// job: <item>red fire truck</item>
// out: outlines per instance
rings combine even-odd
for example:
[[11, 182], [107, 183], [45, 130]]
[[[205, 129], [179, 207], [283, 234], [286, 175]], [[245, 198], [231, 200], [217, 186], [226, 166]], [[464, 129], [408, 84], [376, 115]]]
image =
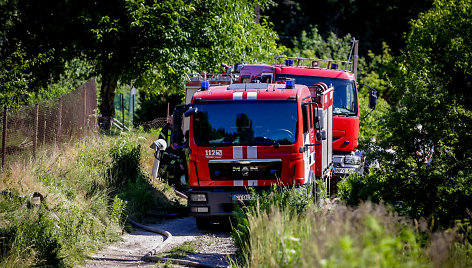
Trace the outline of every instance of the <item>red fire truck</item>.
[[[351, 52], [348, 61], [331, 60], [285, 57], [276, 57], [276, 64], [251, 64], [238, 66], [238, 75], [240, 83], [258, 83], [262, 82], [277, 83], [288, 79], [295, 80], [295, 83], [310, 86], [322, 82], [334, 88], [333, 107], [333, 152], [334, 174], [337, 180], [344, 175], [357, 172], [362, 175], [363, 171], [363, 167], [361, 161], [361, 155], [355, 150], [358, 144], [359, 132], [359, 106], [357, 85], [356, 81], [357, 67], [357, 51], [358, 41], [353, 38]], [[376, 93], [374, 89], [371, 93], [369, 106], [375, 109], [376, 97]], [[285, 59], [284, 63], [278, 62]], [[350, 61], [352, 55], [353, 61]]]
[[[282, 84], [261, 83], [233, 84], [210, 87], [208, 81], [202, 82], [199, 90], [194, 93], [189, 104], [177, 107], [174, 112], [174, 127], [173, 142], [177, 145], [187, 144], [189, 153], [188, 170], [189, 183], [188, 202], [191, 215], [196, 217], [197, 226], [202, 229], [209, 227], [214, 218], [227, 217], [232, 215], [235, 202], [243, 202], [252, 198], [248, 188], [253, 186], [256, 191], [264, 191], [274, 185], [295, 186], [311, 186], [320, 181], [329, 186], [329, 180], [332, 173], [332, 142], [333, 88], [321, 83], [309, 87], [295, 84], [294, 80], [286, 79]], [[182, 118], [183, 114], [190, 119], [185, 143], [183, 142], [182, 121], [175, 119]]]

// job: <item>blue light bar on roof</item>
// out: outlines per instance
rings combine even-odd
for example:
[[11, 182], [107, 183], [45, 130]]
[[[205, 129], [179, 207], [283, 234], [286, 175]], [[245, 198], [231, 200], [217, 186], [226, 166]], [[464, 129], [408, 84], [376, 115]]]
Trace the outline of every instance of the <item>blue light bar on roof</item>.
[[201, 84], [201, 90], [204, 91], [209, 89], [209, 82], [207, 81], [203, 81]]
[[293, 80], [286, 80], [286, 89], [293, 89], [295, 86], [295, 81]]
[[288, 59], [285, 61], [285, 65], [288, 66], [293, 66], [293, 60], [292, 59]]
[[336, 70], [338, 70], [339, 66], [338, 63], [332, 63], [331, 65], [331, 69]]

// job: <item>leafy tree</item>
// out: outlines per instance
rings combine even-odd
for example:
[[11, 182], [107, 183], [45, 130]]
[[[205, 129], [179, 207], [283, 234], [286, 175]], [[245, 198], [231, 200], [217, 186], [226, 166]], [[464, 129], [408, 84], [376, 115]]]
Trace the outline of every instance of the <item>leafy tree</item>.
[[[370, 50], [366, 57], [360, 55], [358, 63], [358, 81], [376, 89], [381, 97], [375, 110], [373, 111], [369, 108], [368, 101], [370, 89], [366, 87], [359, 86], [360, 116], [362, 119], [360, 122], [360, 140], [361, 148], [370, 137], [380, 138], [379, 128], [389, 105], [385, 100], [391, 88], [388, 76], [397, 71], [397, 67], [395, 67], [394, 58], [390, 54], [390, 48], [384, 43], [383, 45], [384, 49], [382, 55], [376, 55]], [[337, 60], [347, 60], [350, 53], [352, 36], [349, 34], [341, 38], [337, 37], [334, 33], [330, 33], [326, 39], [319, 34], [319, 30], [315, 27], [308, 33], [302, 30], [301, 37], [293, 40], [294, 48], [285, 48], [284, 53], [289, 56], [293, 56], [309, 58], [334, 59]]]
[[267, 22], [256, 23], [254, 11], [257, 5], [267, 6], [269, 0], [250, 1], [194, 0], [174, 0], [152, 1], [143, 0], [113, 1], [72, 0], [67, 2], [57, 1], [34, 2], [19, 0], [11, 0], [12, 6], [19, 15], [11, 16], [12, 26], [5, 29], [6, 42], [2, 43], [5, 52], [16, 42], [22, 41], [28, 54], [52, 50], [55, 61], [37, 71], [38, 80], [42, 82], [57, 78], [63, 72], [65, 63], [74, 58], [84, 58], [93, 63], [96, 72], [101, 78], [100, 109], [102, 116], [102, 126], [107, 129], [114, 114], [114, 93], [119, 81], [128, 82], [132, 79], [137, 79], [136, 84], [140, 85], [150, 80], [142, 79], [152, 71], [159, 72], [158, 84], [168, 87], [179, 87], [183, 80], [183, 74], [198, 71], [213, 71], [223, 62], [263, 60], [275, 50], [277, 36], [269, 27]]
[[40, 54], [34, 58], [28, 58], [24, 50], [19, 44], [15, 51], [11, 53], [8, 57], [0, 61], [0, 105], [10, 108], [14, 108], [27, 103], [32, 95], [31, 84], [35, 83], [35, 77], [33, 77], [30, 71], [34, 65], [40, 65], [51, 60], [50, 56], [47, 54]]
[[205, 1], [200, 0], [186, 1], [171, 0], [156, 2], [150, 2], [142, 0], [135, 0], [122, 3], [102, 4], [98, 2], [88, 3], [95, 7], [87, 13], [86, 17], [91, 21], [93, 36], [91, 45], [82, 43], [81, 45], [89, 59], [95, 59], [98, 73], [102, 75], [101, 100], [100, 112], [104, 118], [104, 128], [108, 126], [107, 119], [114, 116], [113, 97], [118, 80], [138, 79], [137, 86], [144, 81], [139, 79], [146, 71], [156, 69], [162, 79], [160, 84], [166, 84], [166, 87], [179, 86], [183, 83], [183, 74], [196, 71], [212, 71], [223, 61], [239, 61], [257, 58], [263, 59], [275, 46], [276, 34], [267, 28], [267, 23], [258, 24], [254, 22], [254, 9], [257, 4], [265, 1], [223, 1], [219, 0]]
[[356, 1], [348, 0], [327, 0], [323, 1], [301, 0], [294, 1], [282, 0], [275, 0], [276, 5], [265, 10], [262, 14], [268, 17], [274, 24], [274, 28], [280, 35], [282, 44], [288, 47], [295, 46], [291, 43], [294, 37], [299, 38], [303, 31], [309, 31], [316, 26], [325, 38], [333, 33], [340, 37], [349, 34], [353, 35], [363, 43], [360, 49], [361, 54], [365, 54], [369, 49], [379, 54], [382, 50], [382, 43], [385, 42], [391, 46], [396, 56], [404, 46], [404, 34], [408, 29], [410, 20], [416, 18], [420, 12], [428, 10], [432, 4], [433, 0], [418, 0], [412, 1], [402, 0], [388, 1], [360, 0]]
[[300, 57], [330, 59], [343, 60], [347, 60], [350, 52], [351, 46], [350, 40], [352, 39], [352, 35], [348, 34], [342, 38], [338, 37], [332, 32], [325, 38], [320, 34], [317, 27], [313, 27], [310, 32], [302, 31], [301, 36], [292, 40], [293, 48], [286, 48], [286, 54]]
[[[433, 215], [443, 225], [447, 226], [457, 219], [468, 218], [467, 210], [472, 207], [472, 153], [472, 110], [470, 90], [472, 90], [472, 71], [470, 64], [472, 57], [472, 49], [470, 45], [472, 37], [472, 1], [468, 0], [451, 1], [447, 0], [436, 0], [432, 9], [420, 15], [418, 19], [412, 22], [410, 32], [407, 36], [407, 51], [400, 65], [400, 79], [393, 81], [398, 101], [391, 108], [382, 128], [385, 141], [395, 144], [397, 156], [396, 161], [384, 160], [384, 168], [379, 172], [362, 180], [363, 185], [370, 189], [364, 198], [379, 193], [382, 198], [392, 204], [401, 212], [416, 217]], [[430, 165], [424, 162], [424, 155], [419, 154], [426, 148], [428, 149], [434, 145], [434, 156]]]

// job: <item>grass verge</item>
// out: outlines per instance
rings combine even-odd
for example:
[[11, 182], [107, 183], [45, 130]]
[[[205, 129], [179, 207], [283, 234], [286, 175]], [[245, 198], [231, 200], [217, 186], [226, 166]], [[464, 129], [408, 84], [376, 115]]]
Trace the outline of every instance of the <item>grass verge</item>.
[[102, 135], [89, 137], [82, 140], [65, 144], [60, 148], [43, 148], [36, 161], [19, 159], [0, 175], [0, 266], [7, 267], [50, 266], [72, 266], [84, 263], [89, 252], [96, 250], [106, 243], [117, 240], [122, 233], [128, 216], [139, 220], [147, 210], [178, 210], [183, 208], [169, 186], [150, 180], [147, 172], [152, 152], [141, 150], [151, 143], [153, 136], [144, 133], [109, 136]]
[[341, 204], [330, 210], [312, 205], [307, 195], [300, 195], [300, 190], [292, 189], [281, 192], [272, 192], [256, 199], [255, 203], [240, 210], [238, 214], [238, 224], [233, 231], [233, 236], [240, 250], [238, 262], [233, 266], [256, 267], [448, 267], [468, 267], [472, 266], [471, 255], [470, 232], [459, 232], [455, 229], [434, 232], [430, 232], [426, 221], [415, 221], [408, 218], [399, 216], [389, 208], [381, 204], [363, 203], [356, 207], [349, 207]]

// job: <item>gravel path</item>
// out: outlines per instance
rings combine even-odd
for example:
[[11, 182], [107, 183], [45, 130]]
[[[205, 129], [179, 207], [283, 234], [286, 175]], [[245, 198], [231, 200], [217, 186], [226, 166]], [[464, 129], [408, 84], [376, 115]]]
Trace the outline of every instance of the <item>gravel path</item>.
[[[148, 226], [170, 232], [173, 236], [159, 252], [164, 253], [188, 241], [194, 241], [190, 243], [198, 250], [189, 254], [183, 259], [194, 261], [214, 267], [224, 267], [228, 266], [228, 257], [236, 251], [233, 241], [228, 232], [215, 231], [203, 232], [197, 229], [194, 218], [187, 217], [163, 221], [160, 223], [144, 223]], [[122, 236], [122, 241], [110, 245], [106, 248], [92, 255], [90, 263], [83, 267], [155, 267], [154, 263], [145, 262], [140, 259], [147, 253], [163, 242], [163, 236], [138, 229], [135, 230]]]

